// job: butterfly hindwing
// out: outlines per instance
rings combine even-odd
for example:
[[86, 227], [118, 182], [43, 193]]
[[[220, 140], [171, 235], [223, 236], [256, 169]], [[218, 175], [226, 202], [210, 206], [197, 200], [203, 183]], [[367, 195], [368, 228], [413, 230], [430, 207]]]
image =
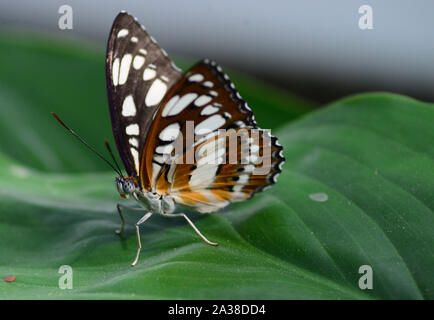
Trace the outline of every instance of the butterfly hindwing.
[[[178, 203], [192, 207], [197, 211], [205, 213], [216, 211], [232, 202], [246, 200], [256, 193], [275, 183], [277, 178], [281, 171], [284, 160], [282, 153], [282, 148], [278, 143], [276, 138], [270, 135], [268, 131], [257, 128], [242, 128], [227, 131], [209, 138], [182, 155], [182, 163], [178, 163], [179, 158], [174, 161], [164, 174], [160, 176], [157, 182], [157, 192], [173, 196]], [[186, 160], [188, 152], [194, 152], [196, 161], [190, 165]], [[231, 154], [231, 142], [234, 147]]]
[[182, 73], [167, 56], [165, 52], [135, 19], [131, 15], [122, 12], [115, 18], [108, 41], [106, 57], [106, 77], [108, 97], [112, 126], [117, 148], [128, 175], [138, 177], [139, 169], [140, 155], [149, 131], [153, 116], [165, 94], [169, 91], [172, 86], [182, 78]]

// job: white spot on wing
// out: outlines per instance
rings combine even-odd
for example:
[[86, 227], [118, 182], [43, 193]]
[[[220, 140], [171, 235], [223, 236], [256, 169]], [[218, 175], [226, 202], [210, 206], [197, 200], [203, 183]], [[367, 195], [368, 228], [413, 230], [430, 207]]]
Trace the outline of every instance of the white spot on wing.
[[124, 100], [122, 107], [122, 115], [126, 117], [129, 116], [135, 116], [136, 114], [136, 108], [133, 97], [132, 95], [128, 95]]
[[201, 82], [204, 78], [205, 77], [201, 74], [195, 74], [191, 75], [188, 79], [190, 82]]
[[139, 70], [143, 65], [145, 61], [145, 58], [144, 57], [140, 55], [136, 55], [133, 61], [133, 65], [134, 69]]
[[202, 85], [209, 88], [212, 88], [214, 84], [210, 81], [205, 81]]
[[148, 107], [151, 106], [157, 105], [161, 101], [165, 94], [167, 90], [167, 85], [159, 79], [156, 79], [152, 84], [147, 94], [145, 99], [145, 103]]
[[139, 135], [139, 126], [136, 124], [132, 124], [126, 127], [126, 134], [131, 135]]
[[203, 108], [200, 114], [203, 115], [210, 115], [215, 113], [220, 109], [216, 107], [211, 105], [206, 106], [204, 109]]
[[162, 154], [170, 154], [174, 148], [173, 144], [167, 144], [169, 145], [164, 145], [158, 146], [155, 150], [155, 152]]
[[127, 29], [122, 29], [118, 32], [117, 37], [118, 38], [119, 38], [127, 36], [129, 32]]
[[160, 132], [159, 137], [161, 140], [166, 141], [173, 141], [176, 139], [180, 132], [180, 125], [176, 122], [169, 125]]
[[138, 148], [138, 140], [135, 138], [130, 138], [129, 141], [130, 145], [134, 146], [134, 147]]
[[132, 41], [130, 42], [137, 43], [138, 42], [138, 38], [133, 36], [130, 40]]
[[179, 99], [179, 95], [175, 95], [167, 102], [162, 112], [162, 116], [165, 117], [169, 114], [173, 106], [177, 103]]
[[139, 172], [139, 158], [138, 151], [134, 148], [130, 148], [130, 151], [133, 157], [134, 163], [135, 163], [136, 171]]
[[245, 184], [247, 183], [249, 179], [249, 175], [245, 174], [241, 175], [240, 175], [238, 180], [237, 183], [241, 184]]
[[203, 135], [213, 131], [219, 128], [226, 122], [224, 118], [220, 115], [215, 115], [206, 119], [198, 124], [195, 128], [195, 134], [199, 134]]
[[143, 80], [146, 81], [153, 79], [156, 75], [156, 71], [155, 70], [150, 68], [146, 68], [144, 71], [143, 76]]
[[[191, 104], [193, 100], [197, 98], [198, 94], [194, 93], [187, 93], [178, 100], [174, 101], [177, 103], [172, 104], [170, 103], [175, 97], [170, 100], [165, 107], [162, 114], [163, 117], [168, 116], [172, 116], [178, 114], [184, 110], [187, 106]], [[180, 96], [175, 96], [178, 97]]]
[[112, 68], [112, 75], [114, 87], [118, 85], [119, 75], [119, 68], [120, 62], [119, 58], [116, 58], [113, 63]]
[[161, 155], [154, 155], [153, 160], [161, 164], [164, 164], [167, 160], [168, 156], [167, 158], [167, 155], [159, 156]]
[[200, 96], [197, 100], [196, 98], [195, 105], [199, 107], [203, 106], [211, 101], [212, 99], [211, 97], [206, 95], [204, 95]]
[[121, 62], [119, 76], [119, 85], [120, 85], [124, 84], [127, 80], [129, 72], [132, 59], [132, 55], [130, 54], [125, 54], [122, 59]]

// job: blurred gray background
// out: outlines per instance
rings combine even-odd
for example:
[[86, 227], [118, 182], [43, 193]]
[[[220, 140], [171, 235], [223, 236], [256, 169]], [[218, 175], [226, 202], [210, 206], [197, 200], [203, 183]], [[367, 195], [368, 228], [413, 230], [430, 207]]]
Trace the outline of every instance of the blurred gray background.
[[[113, 19], [120, 10], [126, 10], [135, 16], [171, 55], [180, 55], [198, 59], [209, 57], [223, 65], [232, 67], [273, 83], [292, 92], [322, 103], [356, 92], [384, 90], [406, 94], [427, 101], [434, 101], [434, 18], [434, 1], [385, 0], [379, 1], [336, 0], [322, 1], [302, 0], [291, 1], [215, 0], [184, 0], [180, 1], [158, 0], [116, 0], [98, 1], [72, 0], [68, 1], [0, 0], [0, 28], [29, 28], [67, 37], [83, 38], [94, 42], [104, 48]], [[358, 24], [359, 17], [358, 8], [365, 4], [372, 5], [374, 29], [370, 30], [360, 30]], [[59, 7], [68, 3], [73, 9], [73, 30], [62, 30], [58, 29]]]

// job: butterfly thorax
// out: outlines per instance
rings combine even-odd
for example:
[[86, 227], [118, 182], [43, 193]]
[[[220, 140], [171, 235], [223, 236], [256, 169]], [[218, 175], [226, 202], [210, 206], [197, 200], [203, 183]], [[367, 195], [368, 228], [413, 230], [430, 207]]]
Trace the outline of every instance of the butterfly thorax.
[[141, 205], [145, 208], [154, 213], [158, 213], [162, 214], [171, 213], [175, 210], [175, 204], [172, 196], [168, 195], [163, 195], [153, 192], [141, 189], [136, 178], [134, 177], [123, 176], [118, 176], [115, 180], [116, 187], [121, 197], [126, 198], [132, 197]]

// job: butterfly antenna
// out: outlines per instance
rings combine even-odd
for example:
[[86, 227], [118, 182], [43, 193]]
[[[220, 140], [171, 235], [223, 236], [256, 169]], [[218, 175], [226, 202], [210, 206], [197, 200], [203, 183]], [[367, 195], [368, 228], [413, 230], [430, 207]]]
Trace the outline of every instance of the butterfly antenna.
[[111, 156], [111, 157], [113, 160], [118, 170], [121, 174], [122, 177], [122, 171], [116, 160], [111, 148], [108, 141], [106, 139], [104, 142], [108, 151]]
[[112, 169], [120, 175], [122, 176], [122, 172], [118, 169], [117, 169], [103, 156], [85, 141], [76, 133], [70, 128], [58, 117], [56, 113], [52, 112], [52, 114], [64, 128], [65, 128], [81, 142], [89, 149], [92, 151], [108, 164]]

